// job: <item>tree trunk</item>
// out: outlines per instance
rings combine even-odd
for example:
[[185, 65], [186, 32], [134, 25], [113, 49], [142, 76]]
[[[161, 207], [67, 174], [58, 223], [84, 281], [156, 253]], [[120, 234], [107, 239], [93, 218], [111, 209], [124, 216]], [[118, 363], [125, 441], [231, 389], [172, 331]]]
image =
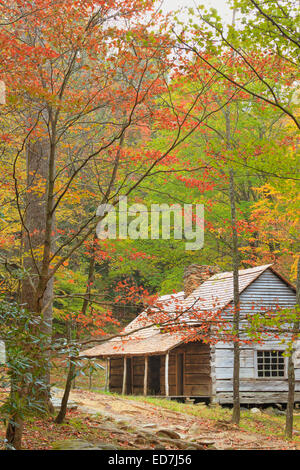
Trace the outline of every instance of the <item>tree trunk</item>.
[[[46, 224], [46, 206], [49, 152], [49, 144], [43, 141], [38, 141], [33, 143], [31, 142], [27, 145], [26, 154], [27, 178], [26, 211], [23, 221], [23, 248], [24, 256], [23, 263], [28, 275], [22, 280], [21, 302], [26, 305], [27, 309], [37, 314], [41, 309], [38, 304], [37, 291], [41, 268], [41, 250], [43, 249]], [[49, 290], [45, 295], [43, 305], [49, 298]], [[47, 313], [46, 316], [50, 317], [51, 308], [46, 308]]]
[[[240, 354], [239, 339], [240, 317], [239, 279], [239, 266], [240, 260], [238, 248], [238, 236], [236, 224], [236, 194], [234, 180], [234, 172], [232, 167], [229, 171], [230, 181], [230, 197], [231, 217], [232, 239], [232, 250], [233, 272], [233, 282], [234, 312], [233, 327], [236, 338], [234, 345], [233, 395], [233, 407], [232, 422], [239, 425], [240, 421]], [[226, 131], [227, 149], [230, 150], [231, 146], [230, 107], [228, 106], [225, 113], [226, 119]], [[234, 28], [235, 22], [236, 8], [233, 9], [232, 24]]]
[[22, 439], [23, 427], [24, 423], [22, 418], [21, 417], [17, 415], [13, 415], [11, 418], [11, 422], [7, 424], [6, 433], [6, 449], [9, 450], [21, 450]]
[[286, 412], [286, 417], [285, 436], [289, 439], [291, 439], [293, 435], [293, 418], [294, 402], [295, 382], [294, 361], [293, 363], [292, 350], [288, 359], [288, 398]]
[[[293, 358], [294, 348], [292, 348], [289, 355], [288, 360], [288, 397], [286, 413], [286, 418], [285, 435], [288, 439], [292, 439], [293, 435], [293, 417], [295, 397], [295, 374], [294, 363]], [[300, 309], [300, 256], [298, 260], [297, 273], [296, 300], [296, 304]], [[299, 324], [298, 318], [296, 319], [293, 328], [293, 334], [298, 336]]]
[[235, 201], [234, 178], [234, 174], [232, 169], [230, 169], [230, 198], [231, 214], [232, 236], [232, 249], [233, 271], [234, 306], [233, 329], [236, 340], [234, 343], [234, 357], [233, 380], [233, 407], [232, 422], [239, 425], [240, 419], [240, 394], [239, 390], [240, 374], [240, 358], [239, 335], [240, 318], [239, 303], [239, 263], [238, 240], [236, 225], [236, 212]]
[[[24, 218], [22, 221], [23, 227], [23, 248], [24, 252], [23, 265], [26, 270], [27, 276], [22, 280], [21, 293], [21, 301], [32, 314], [34, 316], [41, 316], [41, 321], [39, 331], [43, 334], [45, 339], [40, 351], [40, 363], [37, 368], [41, 370], [39, 378], [42, 385], [37, 398], [43, 402], [45, 411], [54, 411], [50, 399], [50, 348], [52, 332], [52, 317], [53, 279], [50, 279], [43, 289], [38, 294], [38, 286], [41, 280], [42, 262], [42, 255], [45, 244], [45, 236], [48, 213], [47, 212], [47, 201], [49, 189], [49, 172], [50, 144], [45, 140], [41, 139], [34, 142], [29, 142], [26, 149], [27, 179], [26, 210]], [[50, 225], [52, 233], [54, 229], [54, 216], [51, 215]], [[53, 247], [50, 242], [50, 251]]]
[[[60, 424], [64, 421], [67, 409], [67, 407], [70, 391], [72, 387], [72, 382], [75, 389], [75, 365], [71, 362], [70, 362], [68, 374], [65, 387], [64, 395], [61, 403], [61, 407], [58, 415], [55, 422]], [[84, 314], [86, 313], [90, 297], [91, 284], [94, 279], [95, 264], [94, 247], [94, 242], [93, 244], [93, 250], [92, 255], [90, 259], [89, 266], [88, 277], [86, 290], [85, 297], [82, 308], [82, 313]], [[89, 380], [89, 387], [91, 390], [91, 374]], [[69, 336], [69, 341], [72, 341], [71, 335], [72, 337], [71, 330]], [[71, 324], [69, 328], [71, 329]]]
[[[236, 200], [237, 196], [236, 194], [233, 168], [229, 168], [229, 193], [231, 216], [232, 248], [233, 289], [233, 305], [234, 309], [233, 318], [233, 332], [235, 339], [233, 347], [234, 356], [233, 367], [233, 407], [232, 422], [239, 425], [240, 419], [240, 393], [239, 389], [240, 375], [240, 358], [239, 335], [240, 322], [239, 287], [239, 264], [240, 260], [238, 248], [238, 236], [236, 224]], [[231, 131], [230, 108], [228, 105], [224, 112], [226, 128], [226, 149], [230, 152], [232, 148], [231, 143]]]
[[64, 394], [62, 400], [60, 409], [59, 413], [56, 418], [55, 421], [57, 424], [61, 424], [64, 420], [66, 415], [67, 407], [68, 402], [71, 388], [73, 379], [75, 374], [76, 367], [74, 362], [70, 358], [69, 368]]
[[[18, 410], [18, 405], [21, 401], [26, 393], [27, 389], [24, 384], [23, 377], [20, 381], [19, 374], [12, 374], [10, 380], [10, 403], [14, 405], [15, 410], [11, 411], [8, 424], [6, 428], [6, 450], [21, 450], [22, 441], [23, 427], [24, 422]], [[9, 364], [10, 358], [10, 351], [11, 350], [7, 349], [7, 361]]]
[[84, 315], [86, 314], [90, 299], [91, 288], [94, 281], [95, 273], [95, 245], [97, 238], [95, 234], [93, 241], [92, 248], [92, 252], [89, 263], [88, 277], [87, 282], [86, 290], [85, 294], [81, 313]]

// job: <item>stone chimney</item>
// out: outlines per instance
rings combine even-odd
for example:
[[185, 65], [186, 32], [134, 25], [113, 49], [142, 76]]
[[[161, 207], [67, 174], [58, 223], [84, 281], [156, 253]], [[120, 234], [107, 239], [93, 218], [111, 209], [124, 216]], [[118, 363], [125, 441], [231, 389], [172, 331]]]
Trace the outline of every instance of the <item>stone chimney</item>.
[[183, 277], [184, 283], [184, 298], [188, 297], [195, 289], [208, 279], [215, 274], [219, 273], [222, 270], [217, 266], [212, 266], [192, 264], [185, 268]]

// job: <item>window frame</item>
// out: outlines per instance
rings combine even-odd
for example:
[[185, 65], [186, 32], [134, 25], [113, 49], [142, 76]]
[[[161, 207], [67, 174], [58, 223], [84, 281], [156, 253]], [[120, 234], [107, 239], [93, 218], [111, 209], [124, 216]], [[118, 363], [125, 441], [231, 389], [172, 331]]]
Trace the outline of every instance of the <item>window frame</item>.
[[284, 370], [284, 374], [283, 376], [279, 376], [273, 377], [275, 376], [265, 377], [260, 377], [258, 374], [258, 352], [282, 352], [282, 353], [286, 350], [279, 348], [275, 348], [269, 349], [263, 348], [265, 349], [259, 349], [255, 350], [255, 378], [259, 380], [283, 380], [287, 379], [287, 359], [284, 355], [283, 357], [284, 361], [284, 367], [283, 372]]

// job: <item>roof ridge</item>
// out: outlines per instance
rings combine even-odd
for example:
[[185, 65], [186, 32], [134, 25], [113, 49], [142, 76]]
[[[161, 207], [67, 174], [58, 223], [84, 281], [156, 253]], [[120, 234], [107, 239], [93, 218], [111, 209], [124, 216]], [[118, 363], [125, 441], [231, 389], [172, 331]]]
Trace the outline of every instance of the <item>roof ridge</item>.
[[[254, 271], [252, 272], [259, 271], [263, 271], [267, 269], [273, 265], [272, 262], [271, 264], [256, 266], [251, 268], [247, 268], [239, 269], [239, 276], [247, 275], [249, 272]], [[206, 282], [214, 278], [217, 278], [226, 275], [228, 275], [228, 277], [233, 275], [233, 271], [226, 271], [215, 274], [208, 279], [204, 282]]]
[[[247, 271], [239, 275], [239, 277], [246, 276], [251, 274], [254, 275], [254, 278], [250, 280], [247, 284], [243, 286], [239, 285], [239, 294], [240, 294], [261, 275], [265, 271], [273, 265], [269, 264], [267, 265], [263, 265], [256, 267], [238, 271]], [[186, 299], [188, 301], [189, 298], [193, 299], [201, 293], [201, 289], [206, 288], [211, 285], [211, 281], [221, 282], [233, 276], [233, 271], [229, 272], [222, 273], [229, 275], [221, 278], [221, 272], [211, 277], [207, 280], [198, 286]], [[223, 309], [233, 301], [233, 291], [232, 291], [230, 299], [227, 299], [227, 301], [222, 308]]]

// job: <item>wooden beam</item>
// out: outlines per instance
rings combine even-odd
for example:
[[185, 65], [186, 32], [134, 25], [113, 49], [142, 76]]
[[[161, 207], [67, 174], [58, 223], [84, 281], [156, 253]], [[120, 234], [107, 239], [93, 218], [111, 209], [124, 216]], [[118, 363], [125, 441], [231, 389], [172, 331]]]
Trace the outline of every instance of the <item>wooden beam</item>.
[[123, 365], [123, 379], [122, 394], [125, 395], [126, 393], [126, 389], [127, 373], [127, 360], [126, 356], [124, 356]]
[[130, 360], [130, 369], [129, 373], [131, 374], [130, 386], [130, 390], [126, 392], [128, 393], [131, 394], [134, 394], [134, 373], [135, 369], [134, 362], [134, 357], [131, 357]]
[[144, 373], [144, 390], [143, 392], [145, 397], [147, 395], [148, 383], [148, 356], [145, 356], [145, 360]]
[[165, 395], [168, 396], [169, 396], [169, 352], [167, 352], [165, 356]]

